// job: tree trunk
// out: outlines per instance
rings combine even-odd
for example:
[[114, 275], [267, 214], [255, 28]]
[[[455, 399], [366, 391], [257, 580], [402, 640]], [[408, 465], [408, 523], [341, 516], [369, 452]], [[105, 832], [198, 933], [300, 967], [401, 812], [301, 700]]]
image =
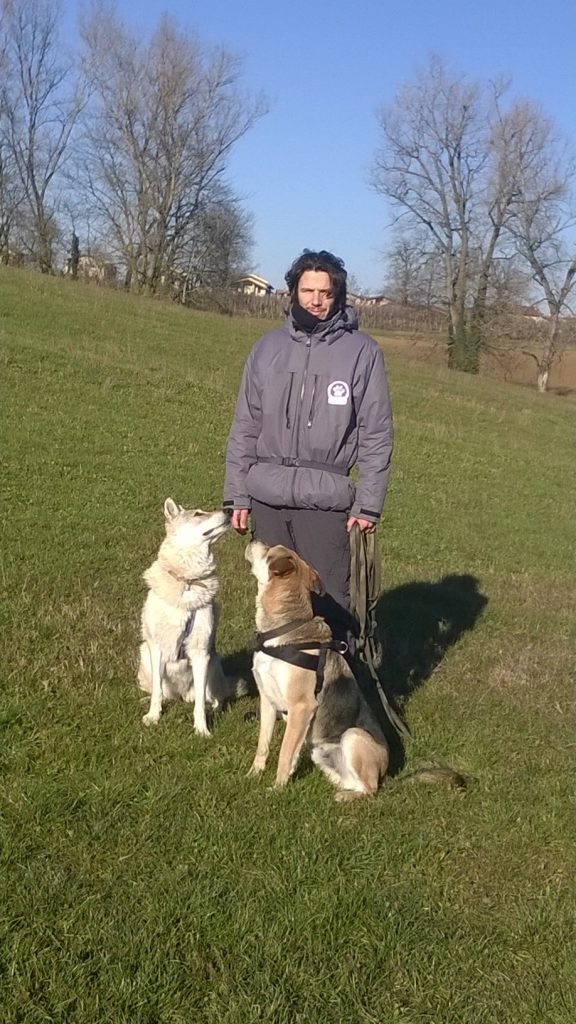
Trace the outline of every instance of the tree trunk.
[[51, 244], [49, 239], [42, 234], [39, 234], [38, 240], [39, 250], [38, 257], [40, 270], [42, 274], [52, 274], [53, 270], [53, 261]]
[[448, 352], [448, 365], [450, 369], [475, 374], [479, 373], [479, 350], [476, 338], [464, 319], [457, 323], [455, 328], [451, 321], [449, 327]]
[[448, 368], [470, 373], [479, 373], [479, 349], [478, 336], [471, 331], [466, 312], [466, 301], [468, 277], [468, 244], [466, 227], [463, 224], [461, 250], [458, 256], [458, 265], [456, 274], [452, 281], [450, 296], [450, 315], [451, 331], [449, 335], [448, 352]]
[[545, 393], [547, 390], [550, 372], [558, 354], [558, 339], [560, 328], [560, 314], [557, 308], [553, 313], [550, 322], [548, 338], [545, 348], [538, 362], [537, 388], [540, 393]]
[[479, 352], [480, 348], [478, 335], [474, 333], [467, 319], [463, 293], [456, 297], [451, 304], [449, 312], [448, 363], [449, 368], [470, 373], [479, 373]]

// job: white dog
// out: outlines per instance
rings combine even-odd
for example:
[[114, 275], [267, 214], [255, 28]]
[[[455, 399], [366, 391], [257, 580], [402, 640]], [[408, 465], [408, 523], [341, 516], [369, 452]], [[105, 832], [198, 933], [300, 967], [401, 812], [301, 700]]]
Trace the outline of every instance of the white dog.
[[212, 543], [224, 534], [229, 524], [228, 516], [222, 511], [209, 512], [184, 509], [168, 497], [164, 506], [166, 536], [160, 547], [156, 561], [143, 574], [149, 590], [142, 612], [142, 639], [138, 679], [140, 688], [151, 695], [150, 706], [143, 720], [146, 725], [157, 724], [161, 715], [163, 701], [180, 697], [187, 702], [194, 702], [194, 727], [196, 733], [206, 736], [210, 735], [206, 719], [206, 702], [215, 707], [228, 698], [246, 691], [225, 678], [215, 647], [215, 637], [218, 613], [215, 599], [218, 589], [214, 557], [211, 550]]

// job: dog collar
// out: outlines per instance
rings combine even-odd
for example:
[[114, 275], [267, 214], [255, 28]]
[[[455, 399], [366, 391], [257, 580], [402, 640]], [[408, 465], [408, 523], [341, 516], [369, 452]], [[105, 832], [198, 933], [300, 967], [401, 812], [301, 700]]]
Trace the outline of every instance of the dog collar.
[[191, 578], [180, 575], [170, 570], [167, 570], [170, 575], [180, 583], [182, 583], [189, 587], [193, 584], [206, 588], [206, 583], [203, 582], [203, 579], [209, 579], [208, 575], [202, 578], [195, 577]]

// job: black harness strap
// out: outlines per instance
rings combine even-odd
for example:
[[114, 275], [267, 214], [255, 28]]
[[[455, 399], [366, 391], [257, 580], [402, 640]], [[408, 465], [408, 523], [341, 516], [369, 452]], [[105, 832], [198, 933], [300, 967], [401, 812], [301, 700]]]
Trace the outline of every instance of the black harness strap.
[[195, 611], [192, 611], [187, 619], [184, 630], [179, 643], [176, 660], [180, 660], [186, 656], [185, 648], [185, 642], [192, 630], [195, 618]]
[[[264, 633], [256, 633], [255, 640], [255, 649], [277, 659], [315, 673], [316, 681], [314, 694], [317, 698], [323, 688], [326, 659], [328, 651], [333, 650], [343, 655], [347, 652], [348, 646], [345, 642], [333, 640], [327, 641], [296, 641], [292, 643], [272, 646], [266, 646], [267, 641], [283, 635], [295, 628], [304, 625], [307, 620], [295, 620], [282, 626]], [[312, 655], [306, 652], [318, 649], [319, 655]]]

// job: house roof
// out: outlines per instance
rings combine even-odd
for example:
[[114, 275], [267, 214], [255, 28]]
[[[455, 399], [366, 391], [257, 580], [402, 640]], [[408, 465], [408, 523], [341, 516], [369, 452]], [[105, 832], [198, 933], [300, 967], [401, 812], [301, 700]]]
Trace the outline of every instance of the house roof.
[[254, 274], [243, 274], [245, 275], [240, 275], [234, 278], [234, 282], [239, 284], [242, 283], [250, 283], [261, 287], [270, 288], [272, 287], [270, 283], [262, 277]]

